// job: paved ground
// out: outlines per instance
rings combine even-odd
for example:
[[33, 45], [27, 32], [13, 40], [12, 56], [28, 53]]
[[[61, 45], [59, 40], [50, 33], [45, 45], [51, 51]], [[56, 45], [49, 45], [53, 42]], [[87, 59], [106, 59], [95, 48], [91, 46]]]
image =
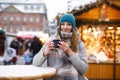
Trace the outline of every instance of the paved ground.
[[[22, 56], [18, 56], [17, 64], [15, 65], [24, 65], [25, 64], [24, 60]], [[3, 65], [3, 56], [0, 56], [0, 65]]]

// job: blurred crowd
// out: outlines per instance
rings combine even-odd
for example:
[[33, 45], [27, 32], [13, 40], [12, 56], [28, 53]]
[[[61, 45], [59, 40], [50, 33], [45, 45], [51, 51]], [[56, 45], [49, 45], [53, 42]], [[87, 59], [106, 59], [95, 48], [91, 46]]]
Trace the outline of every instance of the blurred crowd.
[[22, 56], [24, 59], [25, 64], [27, 65], [32, 64], [32, 60], [36, 53], [38, 53], [41, 48], [43, 44], [39, 38], [35, 36], [32, 38], [26, 39], [16, 38], [16, 37], [12, 40], [10, 44], [6, 49], [4, 52], [3, 59], [4, 66], [5, 65], [11, 65], [11, 64], [15, 65], [18, 59], [18, 56]]

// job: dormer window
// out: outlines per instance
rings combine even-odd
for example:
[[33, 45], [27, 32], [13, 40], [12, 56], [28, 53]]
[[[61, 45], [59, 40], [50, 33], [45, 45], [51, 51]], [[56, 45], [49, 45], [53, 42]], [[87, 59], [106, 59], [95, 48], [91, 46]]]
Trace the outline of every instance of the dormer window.
[[40, 10], [40, 6], [37, 6], [37, 10]]
[[24, 6], [24, 9], [27, 10], [28, 10], [28, 6]]
[[34, 10], [34, 6], [30, 6], [32, 7], [29, 9]]

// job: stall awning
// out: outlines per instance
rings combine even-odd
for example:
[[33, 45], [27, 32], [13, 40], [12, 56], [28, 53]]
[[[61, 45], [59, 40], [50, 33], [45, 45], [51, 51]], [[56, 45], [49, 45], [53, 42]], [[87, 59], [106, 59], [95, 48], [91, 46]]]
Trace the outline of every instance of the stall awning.
[[18, 39], [19, 38], [22, 38], [29, 39], [34, 37], [35, 36], [39, 38], [45, 37], [43, 36], [47, 34], [45, 33], [44, 33], [41, 31], [36, 31], [38, 32], [34, 31], [19, 31], [17, 34]]

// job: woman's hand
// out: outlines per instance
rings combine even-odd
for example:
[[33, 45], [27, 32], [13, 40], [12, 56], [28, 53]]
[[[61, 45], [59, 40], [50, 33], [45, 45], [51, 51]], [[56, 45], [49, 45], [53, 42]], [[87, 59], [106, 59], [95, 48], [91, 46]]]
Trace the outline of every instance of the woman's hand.
[[50, 50], [53, 49], [54, 49], [54, 44], [52, 40], [50, 41], [49, 41], [47, 46], [44, 52], [44, 56], [47, 56]]
[[73, 53], [74, 52], [70, 49], [69, 45], [70, 46], [67, 42], [62, 41], [58, 42], [61, 43], [57, 45], [70, 57]]

